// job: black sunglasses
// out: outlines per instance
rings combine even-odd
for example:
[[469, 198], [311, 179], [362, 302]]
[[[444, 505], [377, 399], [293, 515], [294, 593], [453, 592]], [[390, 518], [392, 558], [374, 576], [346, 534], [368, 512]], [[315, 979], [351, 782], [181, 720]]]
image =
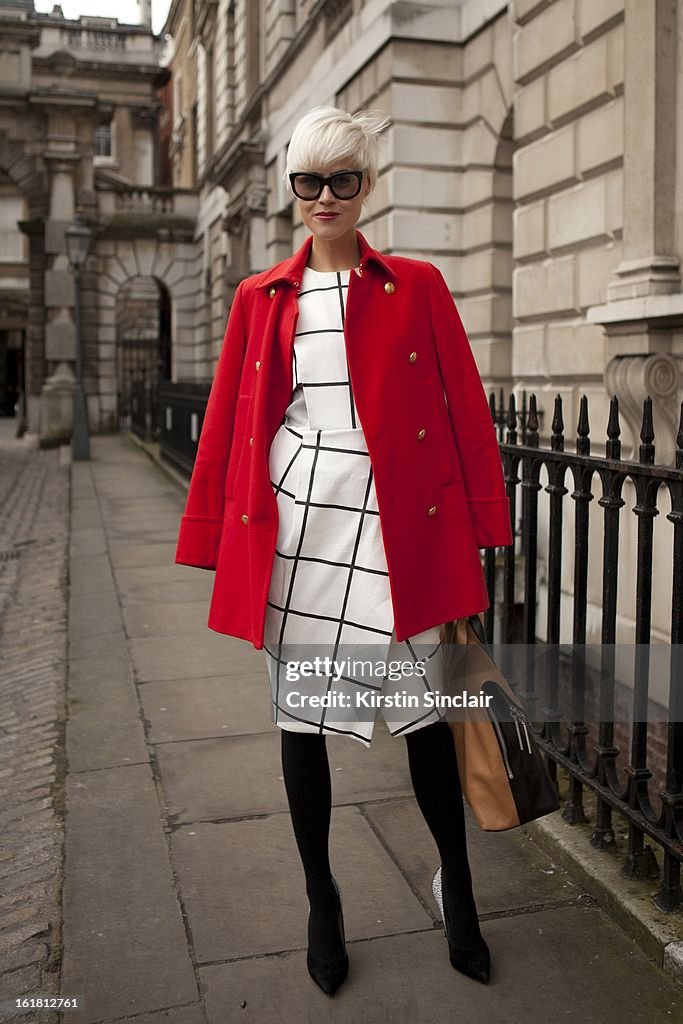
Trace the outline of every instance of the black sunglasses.
[[364, 171], [348, 171], [338, 172], [329, 177], [323, 177], [314, 173], [302, 172], [293, 172], [288, 175], [294, 195], [299, 199], [312, 200], [319, 198], [325, 185], [329, 185], [331, 191], [334, 197], [341, 200], [354, 198], [360, 193]]

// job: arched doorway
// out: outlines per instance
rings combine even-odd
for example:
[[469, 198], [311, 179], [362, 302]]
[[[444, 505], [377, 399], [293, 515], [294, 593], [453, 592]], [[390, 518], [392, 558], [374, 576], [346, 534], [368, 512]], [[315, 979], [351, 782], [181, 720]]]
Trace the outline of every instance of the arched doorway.
[[171, 306], [169, 293], [164, 284], [150, 276], [136, 276], [123, 283], [116, 297], [116, 362], [117, 418], [119, 429], [134, 432], [143, 439], [157, 440], [160, 433], [157, 396], [159, 382], [171, 380]]

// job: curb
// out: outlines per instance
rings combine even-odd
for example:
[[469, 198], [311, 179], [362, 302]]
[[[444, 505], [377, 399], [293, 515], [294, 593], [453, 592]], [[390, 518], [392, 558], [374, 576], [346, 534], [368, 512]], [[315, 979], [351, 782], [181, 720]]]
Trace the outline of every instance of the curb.
[[189, 488], [189, 479], [184, 476], [169, 463], [161, 457], [159, 443], [144, 441], [131, 432], [122, 432], [122, 436], [135, 447], [142, 451], [175, 483], [186, 493]]
[[561, 810], [524, 826], [535, 842], [561, 866], [570, 872], [622, 930], [634, 940], [646, 955], [678, 983], [683, 985], [683, 913], [676, 911], [669, 914], [659, 910], [654, 903], [657, 879], [628, 878], [622, 870], [623, 849], [599, 851], [590, 846], [593, 824], [589, 822], [573, 825], [566, 824], [561, 817]]

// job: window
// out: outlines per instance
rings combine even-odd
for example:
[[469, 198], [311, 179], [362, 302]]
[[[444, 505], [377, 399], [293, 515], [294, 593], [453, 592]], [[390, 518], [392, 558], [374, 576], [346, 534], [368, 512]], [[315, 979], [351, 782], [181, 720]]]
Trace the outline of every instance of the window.
[[94, 153], [95, 157], [100, 157], [111, 158], [113, 154], [112, 151], [112, 123], [97, 126], [95, 133], [95, 149]]
[[214, 75], [214, 53], [213, 48], [205, 48], [205, 55], [205, 155], [205, 163], [209, 160], [213, 154], [215, 145], [215, 120]]

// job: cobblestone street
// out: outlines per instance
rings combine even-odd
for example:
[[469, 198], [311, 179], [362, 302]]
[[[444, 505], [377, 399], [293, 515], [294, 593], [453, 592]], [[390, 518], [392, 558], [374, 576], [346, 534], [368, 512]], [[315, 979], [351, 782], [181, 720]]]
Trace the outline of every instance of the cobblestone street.
[[[3, 1000], [33, 992], [57, 995], [59, 987], [60, 953], [59, 929], [63, 847], [64, 719], [67, 641], [67, 606], [66, 602], [69, 502], [68, 449], [37, 450], [30, 442], [13, 438], [14, 420], [0, 420], [0, 709], [0, 775], [3, 797], [0, 807], [1, 846], [0, 851], [0, 995]], [[11, 1019], [57, 1021], [56, 1014], [7, 1017]]]

